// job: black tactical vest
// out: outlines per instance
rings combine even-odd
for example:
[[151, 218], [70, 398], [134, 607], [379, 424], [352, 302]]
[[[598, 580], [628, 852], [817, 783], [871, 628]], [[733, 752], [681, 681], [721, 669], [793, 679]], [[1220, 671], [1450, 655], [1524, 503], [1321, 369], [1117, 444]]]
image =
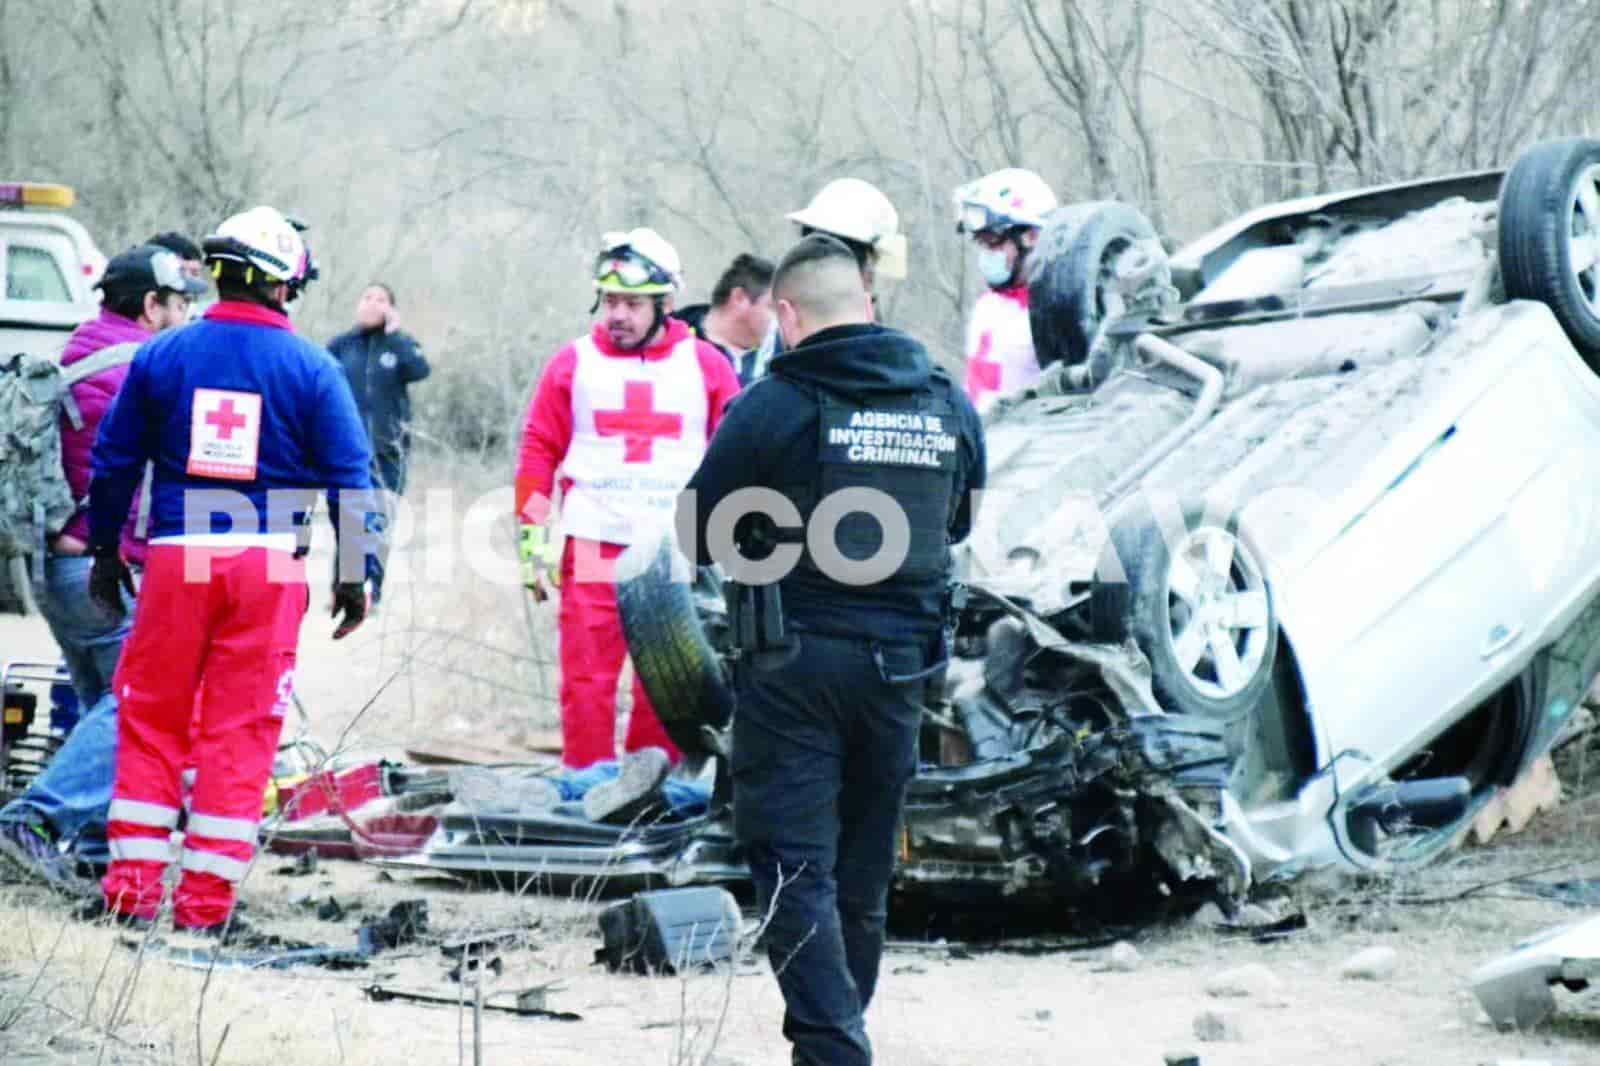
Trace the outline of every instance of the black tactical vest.
[[[811, 481], [791, 483], [783, 492], [799, 509], [803, 530], [812, 530], [819, 508], [837, 509], [844, 501], [864, 499], [859, 492], [827, 502], [840, 491], [868, 489], [884, 494], [877, 502], [904, 515], [910, 542], [903, 562], [886, 581], [940, 579], [947, 571], [948, 531], [955, 504], [955, 481], [960, 443], [955, 410], [948, 397], [935, 390], [859, 400], [815, 387], [819, 413], [816, 463]], [[876, 517], [852, 507], [836, 523], [831, 543], [846, 560], [859, 561], [873, 557], [884, 545], [885, 530]], [[797, 565], [812, 572], [826, 573], [806, 546]], [[795, 529], [780, 539], [799, 541], [805, 534]]]

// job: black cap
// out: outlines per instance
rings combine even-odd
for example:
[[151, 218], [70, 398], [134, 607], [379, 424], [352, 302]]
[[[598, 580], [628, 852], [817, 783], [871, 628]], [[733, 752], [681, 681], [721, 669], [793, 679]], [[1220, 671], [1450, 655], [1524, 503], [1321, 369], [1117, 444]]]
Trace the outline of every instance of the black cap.
[[161, 290], [170, 290], [189, 296], [196, 296], [207, 292], [209, 287], [203, 280], [185, 273], [178, 254], [160, 245], [145, 244], [116, 255], [109, 261], [97, 287], [108, 292], [132, 294]]

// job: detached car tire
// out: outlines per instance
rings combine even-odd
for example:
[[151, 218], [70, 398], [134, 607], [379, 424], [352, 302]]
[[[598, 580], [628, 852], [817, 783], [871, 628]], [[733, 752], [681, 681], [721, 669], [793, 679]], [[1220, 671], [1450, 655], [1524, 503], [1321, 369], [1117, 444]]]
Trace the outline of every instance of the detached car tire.
[[1260, 552], [1232, 518], [1225, 521], [1205, 515], [1203, 504], [1190, 503], [1174, 509], [1166, 531], [1149, 506], [1142, 504], [1112, 529], [1107, 551], [1091, 589], [1090, 612], [1097, 639], [1116, 642], [1132, 638], [1151, 663], [1153, 691], [1165, 710], [1232, 722], [1250, 713], [1271, 685], [1279, 632], [1276, 608], [1265, 578]]
[[1157, 238], [1150, 221], [1139, 210], [1115, 200], [1070, 205], [1056, 210], [1046, 220], [1029, 266], [1029, 319], [1038, 362], [1042, 368], [1059, 361], [1072, 365], [1084, 363], [1103, 324], [1121, 316], [1120, 298], [1112, 284], [1115, 259], [1132, 244]]
[[[619, 613], [634, 669], [669, 737], [686, 754], [711, 754], [702, 728], [723, 729], [731, 719], [734, 698], [718, 655], [710, 641], [696, 605], [696, 588], [706, 595], [719, 595], [703, 567], [698, 573], [681, 554], [671, 536], [630, 546], [617, 561], [617, 590]], [[680, 579], [684, 573], [694, 574], [697, 584], [673, 580], [675, 568]]]
[[1498, 237], [1500, 268], [1507, 297], [1545, 302], [1590, 367], [1600, 373], [1600, 141], [1584, 138], [1570, 138], [1539, 143], [1518, 158], [1503, 181], [1499, 201]]

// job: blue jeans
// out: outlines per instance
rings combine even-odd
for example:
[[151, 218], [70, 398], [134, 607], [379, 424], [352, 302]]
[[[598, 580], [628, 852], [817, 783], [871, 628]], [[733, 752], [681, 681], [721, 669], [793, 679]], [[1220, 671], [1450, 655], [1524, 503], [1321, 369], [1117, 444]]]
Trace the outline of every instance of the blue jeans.
[[88, 598], [88, 579], [92, 558], [51, 556], [45, 560], [45, 584], [38, 592], [39, 607], [56, 639], [85, 710], [64, 744], [30, 788], [0, 811], [0, 820], [44, 819], [61, 838], [72, 841], [82, 857], [93, 860], [104, 853], [106, 816], [114, 782], [117, 733], [117, 704], [111, 683], [122, 644], [131, 629], [134, 601], [124, 593], [125, 616], [114, 620]]
[[[374, 456], [373, 479], [374, 487], [388, 490], [396, 496], [403, 494], [407, 475], [407, 456], [404, 452], [376, 451]], [[368, 557], [368, 576], [371, 583], [372, 602], [380, 602], [386, 569], [388, 541], [385, 537], [382, 551], [376, 555]], [[392, 515], [385, 515], [385, 526], [392, 526]]]
[[91, 600], [87, 589], [93, 559], [88, 556], [50, 556], [45, 559], [45, 582], [37, 597], [39, 607], [60, 649], [82, 706], [89, 709], [111, 690], [114, 671], [123, 645], [132, 627], [133, 599], [122, 593], [127, 613], [120, 619], [114, 619]]
[[916, 645], [800, 633], [798, 655], [787, 663], [770, 667], [739, 663], [731, 763], [735, 830], [749, 863], [761, 913], [772, 914], [764, 940], [786, 1004], [783, 1033], [792, 1042], [795, 1066], [867, 1066], [873, 1057], [862, 1017], [875, 991], [885, 934], [888, 895], [906, 786], [914, 773], [923, 686], [892, 685], [885, 677], [916, 673], [931, 662], [928, 651]]
[[[561, 792], [563, 802], [581, 801], [591, 788], [616, 779], [620, 772], [620, 763], [614, 759], [593, 764], [580, 770], [564, 769], [562, 773], [551, 778]], [[662, 784], [662, 795], [668, 807], [677, 814], [687, 817], [700, 816], [708, 811], [712, 797], [712, 788], [698, 783], [669, 778]]]
[[117, 701], [109, 691], [81, 718], [48, 766], [24, 793], [0, 810], [0, 821], [45, 820], [61, 839], [69, 841], [83, 858], [93, 861], [106, 854], [105, 839], [106, 817], [114, 783], [117, 742]]

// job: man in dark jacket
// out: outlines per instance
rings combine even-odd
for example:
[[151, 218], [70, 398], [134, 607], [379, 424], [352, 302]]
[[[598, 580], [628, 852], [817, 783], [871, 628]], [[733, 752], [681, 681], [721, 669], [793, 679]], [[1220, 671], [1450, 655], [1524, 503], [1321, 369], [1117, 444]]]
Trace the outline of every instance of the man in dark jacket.
[[[415, 337], [401, 330], [393, 290], [386, 284], [376, 282], [365, 289], [356, 308], [356, 327], [329, 342], [328, 349], [342, 365], [366, 428], [374, 460], [373, 484], [398, 496], [404, 494], [409, 456], [411, 411], [409, 386], [426, 378], [432, 370]], [[380, 601], [383, 581], [383, 558], [375, 559], [371, 576], [373, 605]]]
[[[700, 563], [719, 562], [737, 584], [734, 631], [740, 635], [731, 763], [735, 829], [750, 865], [761, 909], [772, 916], [765, 939], [787, 1006], [784, 1027], [797, 1063], [854, 1066], [872, 1061], [862, 1016], [876, 987], [895, 841], [906, 786], [915, 770], [923, 684], [945, 661], [951, 545], [971, 530], [973, 494], [984, 485], [986, 460], [980, 419], [959, 387], [933, 367], [924, 346], [904, 333], [876, 325], [856, 258], [843, 241], [818, 233], [802, 240], [779, 264], [773, 290], [786, 350], [730, 408], [679, 503], [678, 528]], [[719, 558], [731, 530], [737, 554]]]

